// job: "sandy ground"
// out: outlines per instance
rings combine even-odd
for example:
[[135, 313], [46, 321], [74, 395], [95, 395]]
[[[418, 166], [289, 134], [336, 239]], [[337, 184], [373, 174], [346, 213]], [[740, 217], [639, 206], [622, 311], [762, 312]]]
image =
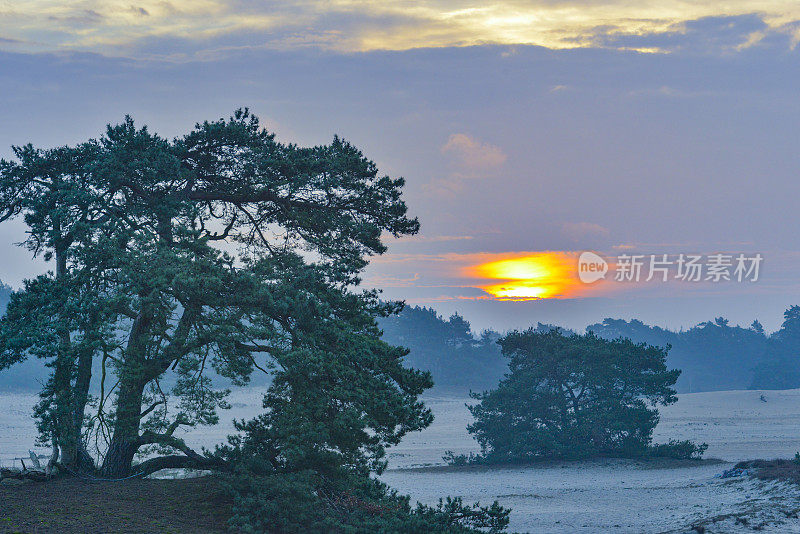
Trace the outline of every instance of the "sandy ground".
[[726, 465], [652, 468], [631, 462], [604, 460], [531, 468], [477, 469], [457, 472], [389, 471], [382, 477], [387, 483], [425, 503], [434, 504], [441, 495], [460, 495], [468, 502], [480, 501], [486, 503], [496, 500], [512, 509], [511, 530], [520, 532], [553, 533], [632, 532], [685, 532], [695, 525], [705, 525], [708, 532], [749, 532], [754, 527], [777, 532], [800, 532], [800, 522], [795, 518], [800, 505], [800, 487], [757, 481], [748, 477], [723, 480], [715, 477]]
[[[606, 460], [520, 468], [468, 469], [441, 469], [441, 457], [446, 450], [462, 453], [479, 450], [465, 429], [471, 418], [464, 405], [470, 399], [433, 395], [426, 400], [437, 418], [431, 428], [408, 437], [389, 453], [390, 469], [381, 477], [388, 483], [420, 502], [433, 503], [442, 495], [460, 495], [467, 501], [490, 502], [495, 499], [512, 508], [511, 529], [520, 532], [684, 532], [694, 525], [704, 525], [708, 532], [751, 532], [755, 530], [800, 533], [800, 487], [779, 483], [758, 481], [747, 477], [721, 480], [718, 475], [739, 459], [792, 457], [800, 448], [800, 391], [742, 391], [684, 394], [675, 405], [662, 409], [661, 422], [656, 431], [656, 440], [689, 439], [710, 444], [706, 457], [721, 459], [723, 463], [646, 463], [616, 460]], [[29, 415], [35, 395], [0, 395], [0, 463], [11, 465], [10, 458], [27, 455], [36, 433]], [[256, 413], [261, 403], [259, 390], [234, 392], [230, 417], [242, 418]], [[229, 423], [213, 429], [200, 429], [185, 436], [195, 446], [213, 446], [230, 431]], [[762, 393], [768, 402], [759, 400]]]

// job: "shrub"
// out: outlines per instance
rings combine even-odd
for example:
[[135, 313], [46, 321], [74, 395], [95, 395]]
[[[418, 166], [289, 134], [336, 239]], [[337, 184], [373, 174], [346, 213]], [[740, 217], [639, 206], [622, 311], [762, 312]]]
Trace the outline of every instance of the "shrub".
[[294, 473], [278, 473], [254, 476], [252, 471], [231, 478], [230, 489], [234, 497], [234, 514], [229, 524], [233, 531], [247, 533], [276, 533], [287, 534], [313, 532], [344, 534], [370, 534], [376, 532], [388, 534], [412, 532], [442, 534], [501, 533], [507, 528], [509, 511], [495, 502], [491, 506], [467, 505], [459, 498], [440, 500], [437, 506], [411, 505], [409, 497], [399, 495], [377, 480], [360, 476], [347, 476], [333, 480], [310, 471]]
[[671, 440], [667, 443], [651, 445], [648, 449], [648, 456], [653, 457], [680, 459], [701, 459], [709, 444], [703, 443], [699, 445], [687, 440]]
[[460, 466], [473, 465], [485, 463], [482, 455], [476, 454], [470, 451], [469, 455], [463, 454], [455, 455], [452, 450], [447, 450], [442, 458], [448, 465], [455, 466]]

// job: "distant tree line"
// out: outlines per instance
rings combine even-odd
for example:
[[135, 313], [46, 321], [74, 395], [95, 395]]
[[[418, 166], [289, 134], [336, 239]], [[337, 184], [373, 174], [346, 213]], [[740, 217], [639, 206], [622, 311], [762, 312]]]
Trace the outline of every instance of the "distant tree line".
[[[677, 392], [690, 392], [739, 389], [790, 389], [800, 387], [800, 306], [791, 306], [784, 314], [784, 322], [778, 331], [768, 334], [757, 320], [747, 327], [732, 325], [721, 316], [686, 330], [675, 331], [647, 324], [639, 320], [605, 319], [586, 328], [604, 339], [626, 338], [638, 343], [646, 343], [661, 347], [670, 346], [666, 364], [683, 371], [676, 385]], [[497, 341], [503, 335], [493, 329], [474, 334], [468, 321], [458, 313], [446, 318], [430, 307], [406, 306], [399, 315], [378, 319], [384, 341], [411, 349], [405, 360], [407, 365], [431, 372], [436, 387], [455, 391], [482, 390], [494, 387], [508, 370], [507, 359], [503, 358]], [[0, 387], [6, 390], [37, 389], [47, 375], [47, 369], [37, 360], [28, 360], [0, 374]], [[4, 312], [12, 290], [8, 285], [0, 284], [0, 313]], [[558, 327], [539, 322], [535, 329], [542, 332]], [[212, 371], [210, 375], [223, 387], [231, 383], [221, 379]], [[256, 376], [251, 383], [268, 384], [263, 377]], [[575, 333], [569, 329], [561, 329], [566, 333]]]
[[790, 389], [800, 387], [800, 306], [792, 306], [784, 312], [784, 321], [778, 331], [768, 334], [757, 319], [748, 327], [731, 325], [727, 319], [719, 317], [712, 321], [703, 322], [688, 330], [674, 331], [647, 325], [638, 320], [606, 319], [599, 323], [588, 326], [587, 330], [607, 339], [624, 338], [659, 346], [671, 345], [667, 364], [683, 371], [676, 389], [681, 392], [747, 389]]
[[[757, 320], [747, 327], [732, 325], [722, 316], [689, 329], [676, 331], [646, 324], [639, 320], [607, 319], [587, 327], [586, 331], [605, 339], [627, 338], [636, 343], [645, 343], [660, 347], [671, 346], [667, 359], [667, 366], [683, 371], [676, 385], [677, 392], [688, 392], [743, 389], [788, 389], [800, 387], [800, 306], [793, 306], [784, 312], [784, 322], [778, 331], [768, 334]], [[463, 317], [457, 314], [444, 318], [432, 308], [407, 305], [399, 315], [379, 320], [384, 341], [411, 349], [406, 361], [414, 367], [431, 372], [437, 387], [458, 390], [480, 390], [493, 388], [508, 369], [507, 360], [503, 358], [497, 341], [503, 334], [488, 329], [476, 335]], [[539, 322], [534, 331], [545, 332], [558, 327]], [[566, 334], [576, 333], [568, 329], [561, 329]]]
[[383, 332], [383, 339], [387, 342], [409, 348], [411, 353], [405, 358], [408, 365], [431, 372], [436, 387], [454, 389], [486, 389], [494, 386], [507, 370], [507, 363], [502, 356], [497, 340], [501, 337], [499, 333], [487, 329], [476, 338], [471, 331], [470, 323], [457, 313], [446, 319], [439, 315], [433, 308], [413, 306], [406, 306], [399, 315], [379, 319], [379, 325]]

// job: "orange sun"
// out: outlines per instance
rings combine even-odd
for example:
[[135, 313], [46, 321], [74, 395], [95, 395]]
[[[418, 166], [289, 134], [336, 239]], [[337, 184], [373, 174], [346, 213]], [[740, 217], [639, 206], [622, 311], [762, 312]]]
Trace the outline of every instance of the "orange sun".
[[574, 253], [558, 252], [536, 252], [514, 257], [508, 257], [466, 268], [469, 276], [497, 282], [478, 286], [495, 299], [517, 301], [566, 297], [572, 296], [582, 285], [578, 279], [576, 271], [576, 257]]

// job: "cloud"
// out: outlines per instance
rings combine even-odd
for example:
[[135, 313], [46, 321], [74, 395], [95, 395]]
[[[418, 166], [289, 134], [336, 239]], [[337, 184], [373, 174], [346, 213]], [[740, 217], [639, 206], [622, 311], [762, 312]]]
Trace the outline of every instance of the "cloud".
[[580, 282], [577, 275], [577, 263], [578, 253], [573, 251], [516, 251], [499, 253], [491, 252], [424, 254], [393, 254], [375, 259], [365, 280], [372, 286], [385, 288], [406, 287], [413, 293], [428, 293], [425, 298], [441, 295], [444, 289], [452, 299], [520, 301], [553, 298], [574, 298], [600, 295], [611, 290], [605, 283], [587, 285]]
[[662, 85], [657, 87], [647, 87], [628, 91], [626, 95], [633, 97], [645, 97], [672, 98], [676, 99], [681, 98], [688, 98], [711, 97], [715, 96], [715, 92], [706, 90], [702, 91], [692, 90], [694, 91], [687, 91], [667, 85]]
[[574, 242], [580, 242], [586, 240], [595, 240], [601, 238], [607, 238], [610, 233], [608, 229], [595, 223], [581, 222], [574, 223], [570, 222], [562, 224], [562, 233], [568, 238]]
[[97, 11], [92, 9], [79, 9], [77, 10], [70, 10], [62, 14], [61, 13], [48, 15], [48, 19], [53, 22], [71, 27], [96, 26], [102, 22], [104, 16]]
[[667, 53], [683, 52], [709, 54], [725, 54], [744, 50], [760, 44], [770, 35], [780, 36], [787, 33], [782, 25], [771, 27], [761, 14], [749, 13], [733, 16], [708, 16], [697, 19], [671, 22], [665, 28], [654, 28], [640, 32], [623, 26], [599, 26], [583, 37], [599, 47]]
[[135, 14], [142, 16], [149, 16], [149, 12], [145, 8], [138, 6], [131, 5], [130, 10]]
[[483, 178], [493, 173], [505, 163], [507, 156], [500, 147], [487, 143], [482, 142], [466, 134], [457, 133], [451, 135], [445, 144], [441, 148], [441, 153], [448, 157], [455, 170], [445, 177], [435, 179], [424, 186], [426, 191], [433, 195], [443, 197], [453, 197], [464, 190], [464, 181]]
[[438, 178], [433, 180], [429, 183], [423, 185], [423, 190], [431, 196], [449, 198], [453, 198], [464, 190], [464, 177], [457, 174], [453, 174], [443, 178]]
[[452, 156], [455, 162], [464, 167], [474, 170], [478, 170], [495, 168], [500, 166], [506, 161], [507, 157], [505, 153], [497, 146], [481, 142], [463, 133], [458, 133], [450, 136], [448, 140], [441, 148], [442, 153]]
[[415, 286], [421, 277], [419, 273], [414, 273], [412, 276], [403, 278], [403, 277], [384, 275], [373, 273], [372, 275], [364, 279], [364, 283], [369, 286], [379, 288], [406, 288]]

